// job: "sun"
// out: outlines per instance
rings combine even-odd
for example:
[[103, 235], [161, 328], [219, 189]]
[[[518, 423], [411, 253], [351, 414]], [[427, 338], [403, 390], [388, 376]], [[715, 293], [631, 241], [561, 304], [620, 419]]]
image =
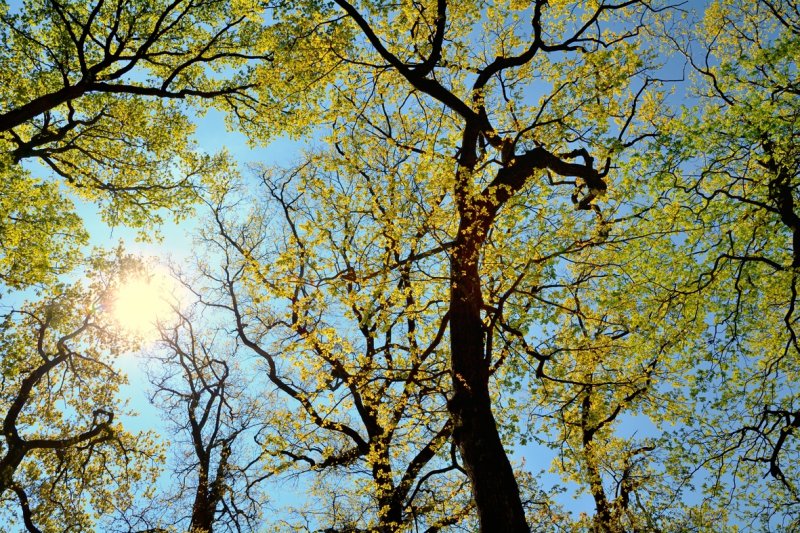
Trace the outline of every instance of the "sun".
[[158, 333], [158, 324], [175, 315], [174, 306], [176, 301], [172, 284], [166, 276], [158, 275], [134, 277], [122, 283], [117, 289], [113, 299], [112, 314], [119, 326], [131, 335], [148, 340], [154, 340]]

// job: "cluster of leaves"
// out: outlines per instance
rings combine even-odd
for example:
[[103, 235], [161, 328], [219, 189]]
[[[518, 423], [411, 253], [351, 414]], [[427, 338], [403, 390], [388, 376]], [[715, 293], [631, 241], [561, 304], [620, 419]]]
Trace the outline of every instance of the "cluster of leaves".
[[[118, 392], [126, 377], [115, 368], [118, 354], [135, 346], [120, 339], [120, 326], [111, 319], [116, 287], [141, 268], [125, 255], [85, 257], [88, 235], [78, 210], [93, 204], [107, 224], [137, 227], [151, 237], [167, 212], [177, 221], [189, 216], [204, 175], [220, 167], [222, 157], [200, 154], [192, 138], [195, 119], [211, 106], [227, 111], [232, 121], [255, 123], [252, 69], [270, 58], [260, 43], [265, 5], [241, 1], [29, 0], [0, 4], [0, 248], [0, 291], [6, 299], [2, 329], [2, 381], [3, 453], [0, 492], [4, 525], [35, 531], [90, 530], [109, 527], [118, 518], [124, 525], [137, 497], [153, 499], [154, 464], [164, 460], [149, 434], [129, 434], [121, 424], [127, 412]], [[92, 279], [87, 286], [73, 280], [83, 277]]]
[[[131, 495], [136, 492], [149, 493], [146, 487], [152, 483], [161, 452], [147, 433], [129, 433], [118, 420], [126, 414], [116, 395], [127, 379], [113, 367], [115, 355], [131, 346], [118, 334], [107, 313], [97, 312], [110, 300], [114, 287], [114, 277], [94, 277], [88, 285], [53, 286], [42, 299], [10, 312], [4, 318], [0, 340], [3, 378], [0, 399], [3, 421], [0, 467], [0, 492], [4, 501], [17, 501], [18, 505], [2, 506], [3, 520], [10, 526], [16, 522], [14, 509], [20, 509], [24, 524], [29, 531], [91, 528], [97, 519], [129, 507]], [[110, 274], [125, 261], [97, 258], [89, 266]]]
[[[260, 42], [260, 5], [243, 2], [159, 2], [122, 0], [96, 2], [38, 0], [10, 8], [5, 1], [0, 6], [0, 73], [3, 89], [0, 99], [0, 146], [4, 215], [0, 224], [3, 247], [3, 279], [10, 288], [42, 281], [48, 274], [69, 269], [69, 257], [86, 241], [70, 197], [97, 204], [105, 221], [112, 225], [157, 225], [166, 210], [179, 219], [187, 216], [202, 174], [215, 165], [213, 159], [198, 153], [191, 136], [194, 128], [185, 103], [211, 102], [246, 121], [253, 104], [252, 83], [248, 78], [252, 61], [269, 58]], [[38, 254], [25, 242], [30, 234], [43, 235]], [[65, 188], [56, 186], [52, 178], [58, 178]]]
[[[725, 527], [797, 527], [799, 430], [797, 301], [800, 248], [797, 57], [800, 50], [800, 12], [794, 0], [716, 0], [708, 2], [697, 24], [681, 4], [658, 0], [490, 2], [302, 0], [271, 5], [244, 0], [104, 1], [43, 0], [0, 10], [2, 98], [0, 110], [0, 279], [8, 290], [43, 284], [45, 299], [13, 311], [2, 328], [4, 444], [0, 473], [0, 498], [13, 498], [27, 530], [91, 529], [94, 514], [114, 512], [121, 529], [344, 531], [710, 531]], [[174, 486], [158, 495], [134, 486], [152, 474], [137, 461], [159, 455], [152, 443], [115, 425], [118, 375], [108, 357], [121, 348], [98, 309], [110, 284], [65, 288], [52, 282], [79, 263], [87, 236], [69, 198], [97, 203], [107, 221], [151, 229], [166, 209], [181, 218], [201, 198], [209, 223], [197, 234], [198, 264], [185, 285], [196, 302], [161, 330], [151, 373], [154, 403], [164, 412], [182, 455], [173, 458]], [[189, 105], [218, 107], [255, 143], [285, 135], [314, 137], [314, 146], [291, 168], [256, 167], [246, 180], [229, 161], [196, 152]], [[589, 495], [594, 513], [574, 517], [558, 505], [557, 490], [510, 458], [512, 448], [554, 458], [551, 467], [569, 490]], [[267, 518], [267, 482], [294, 479], [302, 494], [277, 517]], [[688, 79], [670, 82], [676, 61], [685, 63]]]

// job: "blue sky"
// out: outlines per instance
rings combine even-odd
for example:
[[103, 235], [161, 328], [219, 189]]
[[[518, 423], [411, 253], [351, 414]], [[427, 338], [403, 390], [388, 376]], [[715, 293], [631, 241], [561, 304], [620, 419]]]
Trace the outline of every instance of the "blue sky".
[[[110, 228], [100, 220], [95, 207], [85, 203], [80, 205], [80, 211], [91, 234], [91, 246], [110, 248], [122, 242], [127, 250], [148, 257], [155, 257], [163, 261], [171, 260], [181, 262], [191, 257], [193, 252], [191, 232], [202, 222], [202, 210], [199, 217], [191, 218], [178, 225], [167, 222], [161, 229], [163, 240], [156, 242], [141, 242], [136, 240], [136, 231], [120, 227]], [[212, 153], [224, 147], [239, 164], [243, 173], [248, 173], [247, 165], [253, 163], [273, 165], [287, 165], [293, 162], [306, 143], [278, 139], [267, 147], [255, 148], [249, 146], [244, 135], [227, 130], [220, 112], [210, 111], [198, 123], [197, 140], [201, 150]], [[147, 393], [149, 388], [141, 367], [143, 354], [134, 353], [123, 355], [119, 361], [120, 367], [130, 375], [131, 384], [122, 391], [122, 396], [130, 400], [130, 407], [139, 412], [139, 416], [130, 418], [125, 424], [131, 429], [150, 429], [165, 433], [159, 412], [149, 404]], [[554, 455], [552, 451], [532, 445], [514, 448], [513, 452], [517, 459], [523, 459], [533, 473], [548, 467]], [[575, 497], [574, 490], [559, 496], [559, 500], [572, 512], [593, 512], [593, 503], [588, 495]], [[638, 428], [634, 424], [621, 427], [621, 432], [632, 432]], [[692, 0], [685, 7], [696, 7], [704, 3], [699, 0]], [[558, 481], [555, 476], [546, 475], [544, 480], [549, 483]], [[19, 1], [11, 1], [12, 6], [19, 5]]]

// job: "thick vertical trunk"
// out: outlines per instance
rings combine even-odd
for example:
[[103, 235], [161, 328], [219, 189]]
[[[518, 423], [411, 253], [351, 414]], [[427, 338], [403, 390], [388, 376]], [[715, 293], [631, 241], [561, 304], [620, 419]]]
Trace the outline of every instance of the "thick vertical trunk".
[[7, 442], [8, 449], [5, 456], [0, 461], [0, 495], [2, 495], [10, 488], [14, 485], [14, 475], [21, 462], [25, 455], [25, 450], [21, 444], [17, 442]]
[[377, 457], [372, 466], [373, 479], [378, 486], [379, 523], [377, 529], [377, 533], [393, 533], [402, 530], [402, 501], [398, 501], [392, 479], [391, 460], [388, 445], [389, 436], [381, 431], [374, 444]]
[[616, 525], [612, 515], [612, 504], [607, 500], [602, 483], [602, 479], [593, 460], [590, 459], [588, 465], [590, 487], [590, 491], [595, 502], [596, 512], [594, 527], [593, 529], [598, 533], [604, 533], [621, 531]]
[[513, 533], [529, 531], [513, 471], [501, 441], [492, 411], [489, 390], [489, 363], [485, 356], [485, 334], [481, 316], [482, 298], [478, 267], [479, 245], [473, 240], [466, 238], [456, 246], [452, 257], [451, 268], [452, 285], [450, 307], [451, 360], [454, 395], [448, 407], [455, 425], [453, 435], [471, 481], [482, 532], [504, 532]]
[[193, 506], [191, 520], [189, 530], [192, 533], [212, 533], [215, 510], [215, 502], [210, 501], [209, 493], [208, 478], [207, 473], [201, 472]]

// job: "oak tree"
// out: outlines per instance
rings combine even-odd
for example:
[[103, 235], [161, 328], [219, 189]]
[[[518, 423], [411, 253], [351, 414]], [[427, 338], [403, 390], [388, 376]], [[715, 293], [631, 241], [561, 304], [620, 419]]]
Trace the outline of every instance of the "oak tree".
[[[532, 285], [539, 274], [556, 273], [560, 257], [591, 244], [592, 225], [603, 224], [597, 200], [614, 192], [612, 165], [622, 152], [653, 133], [646, 119], [659, 105], [653, 89], [658, 85], [648, 69], [653, 60], [643, 35], [665, 4], [645, 1], [572, 3], [538, 1], [497, 6], [474, 2], [413, 2], [393, 4], [336, 0], [333, 6], [299, 2], [296, 10], [277, 13], [273, 36], [276, 68], [292, 74], [291, 83], [272, 80], [270, 98], [285, 102], [295, 132], [322, 122], [327, 143], [340, 151], [325, 162], [345, 175], [371, 165], [369, 155], [384, 145], [394, 146], [413, 160], [423, 185], [406, 197], [429, 212], [443, 213], [437, 226], [451, 246], [439, 256], [446, 263], [449, 364], [452, 390], [448, 402], [454, 438], [469, 476], [482, 530], [525, 531], [529, 530], [514, 473], [501, 440], [492, 406], [492, 376], [502, 363], [502, 354], [493, 352], [492, 331], [500, 326], [501, 309], [487, 298], [488, 280], [499, 279]], [[541, 234], [523, 235], [523, 228], [541, 226]], [[539, 239], [562, 246], [537, 246]], [[353, 169], [360, 157], [366, 166]], [[300, 36], [287, 30], [300, 27]]]

